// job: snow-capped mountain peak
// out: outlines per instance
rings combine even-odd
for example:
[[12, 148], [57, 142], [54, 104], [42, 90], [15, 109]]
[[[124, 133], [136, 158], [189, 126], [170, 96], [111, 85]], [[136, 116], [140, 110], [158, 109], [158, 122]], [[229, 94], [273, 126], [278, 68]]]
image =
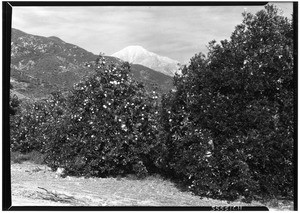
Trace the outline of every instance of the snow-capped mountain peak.
[[164, 56], [161, 56], [155, 53], [151, 52], [147, 50], [141, 46], [136, 45], [130, 46], [129, 46], [111, 55], [115, 57], [119, 58], [124, 61], [128, 61], [130, 63], [140, 64], [148, 67], [155, 70], [167, 75], [172, 76], [176, 73], [180, 73], [179, 68], [179, 62], [177, 61]]
[[143, 52], [145, 53], [150, 51], [147, 51], [144, 47], [137, 45], [131, 45], [133, 46], [128, 46], [123, 49], [123, 51], [134, 52]]

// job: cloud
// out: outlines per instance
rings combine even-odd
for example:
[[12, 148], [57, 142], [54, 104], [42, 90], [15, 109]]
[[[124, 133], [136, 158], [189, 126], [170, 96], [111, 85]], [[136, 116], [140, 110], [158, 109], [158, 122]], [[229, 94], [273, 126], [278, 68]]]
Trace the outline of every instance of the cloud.
[[[187, 61], [196, 53], [207, 51], [206, 46], [208, 42], [214, 39], [218, 41], [229, 38], [234, 29], [234, 27], [242, 21], [242, 16], [245, 6], [175, 6], [155, 6], [150, 7], [146, 6], [104, 6], [100, 7], [13, 7], [12, 26], [25, 32], [32, 34], [44, 36], [57, 36], [69, 43], [75, 44], [83, 48], [96, 54], [103, 52], [107, 54], [112, 54], [129, 45], [140, 45], [151, 51], [161, 54], [182, 62]], [[264, 8], [261, 6], [247, 6], [247, 11], [252, 13]], [[292, 4], [279, 3], [284, 7], [285, 11], [291, 12]]]

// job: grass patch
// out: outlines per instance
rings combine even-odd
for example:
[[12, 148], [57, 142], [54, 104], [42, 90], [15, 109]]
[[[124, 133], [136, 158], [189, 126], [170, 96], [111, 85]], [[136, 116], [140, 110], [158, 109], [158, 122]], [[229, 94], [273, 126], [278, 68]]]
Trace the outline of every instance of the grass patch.
[[38, 164], [43, 164], [44, 162], [44, 155], [39, 152], [35, 151], [32, 151], [32, 152], [24, 154], [20, 152], [11, 152], [11, 161], [12, 163], [16, 163], [20, 164], [24, 162], [25, 161], [29, 161]]

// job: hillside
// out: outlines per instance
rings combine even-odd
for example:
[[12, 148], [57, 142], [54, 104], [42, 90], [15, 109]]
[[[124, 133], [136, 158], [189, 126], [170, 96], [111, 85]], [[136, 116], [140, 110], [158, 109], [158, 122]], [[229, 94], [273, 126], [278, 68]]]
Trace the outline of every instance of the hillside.
[[[28, 34], [16, 29], [12, 29], [11, 42], [11, 82], [14, 89], [13, 93], [17, 94], [20, 98], [37, 99], [42, 98], [48, 95], [53, 91], [59, 90], [66, 92], [70, 90], [74, 83], [78, 82], [88, 76], [92, 75], [94, 72], [89, 66], [96, 60], [97, 56], [75, 45], [67, 43], [54, 36], [46, 37]], [[166, 92], [172, 87], [172, 78], [141, 65], [136, 65], [132, 64], [132, 76], [137, 80], [144, 82], [148, 90], [154, 89], [157, 84], [159, 93]], [[104, 56], [107, 62], [121, 64], [122, 60], [109, 56]]]

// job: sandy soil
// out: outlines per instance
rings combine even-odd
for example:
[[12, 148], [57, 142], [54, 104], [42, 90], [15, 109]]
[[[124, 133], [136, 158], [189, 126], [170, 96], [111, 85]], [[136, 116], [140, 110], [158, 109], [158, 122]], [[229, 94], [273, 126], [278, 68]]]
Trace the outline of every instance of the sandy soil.
[[63, 178], [59, 176], [48, 167], [43, 165], [39, 165], [28, 162], [24, 162], [21, 164], [11, 164], [12, 188], [12, 206], [210, 206], [214, 205], [221, 206], [249, 206], [247, 205], [261, 206], [262, 204], [255, 202], [248, 204], [240, 202], [233, 202], [229, 203], [225, 201], [216, 200], [205, 198], [201, 198], [188, 192], [182, 192], [169, 181], [156, 178], [150, 178], [143, 180], [129, 180], [125, 178], [118, 179], [114, 178], [89, 178], [67, 177]]

